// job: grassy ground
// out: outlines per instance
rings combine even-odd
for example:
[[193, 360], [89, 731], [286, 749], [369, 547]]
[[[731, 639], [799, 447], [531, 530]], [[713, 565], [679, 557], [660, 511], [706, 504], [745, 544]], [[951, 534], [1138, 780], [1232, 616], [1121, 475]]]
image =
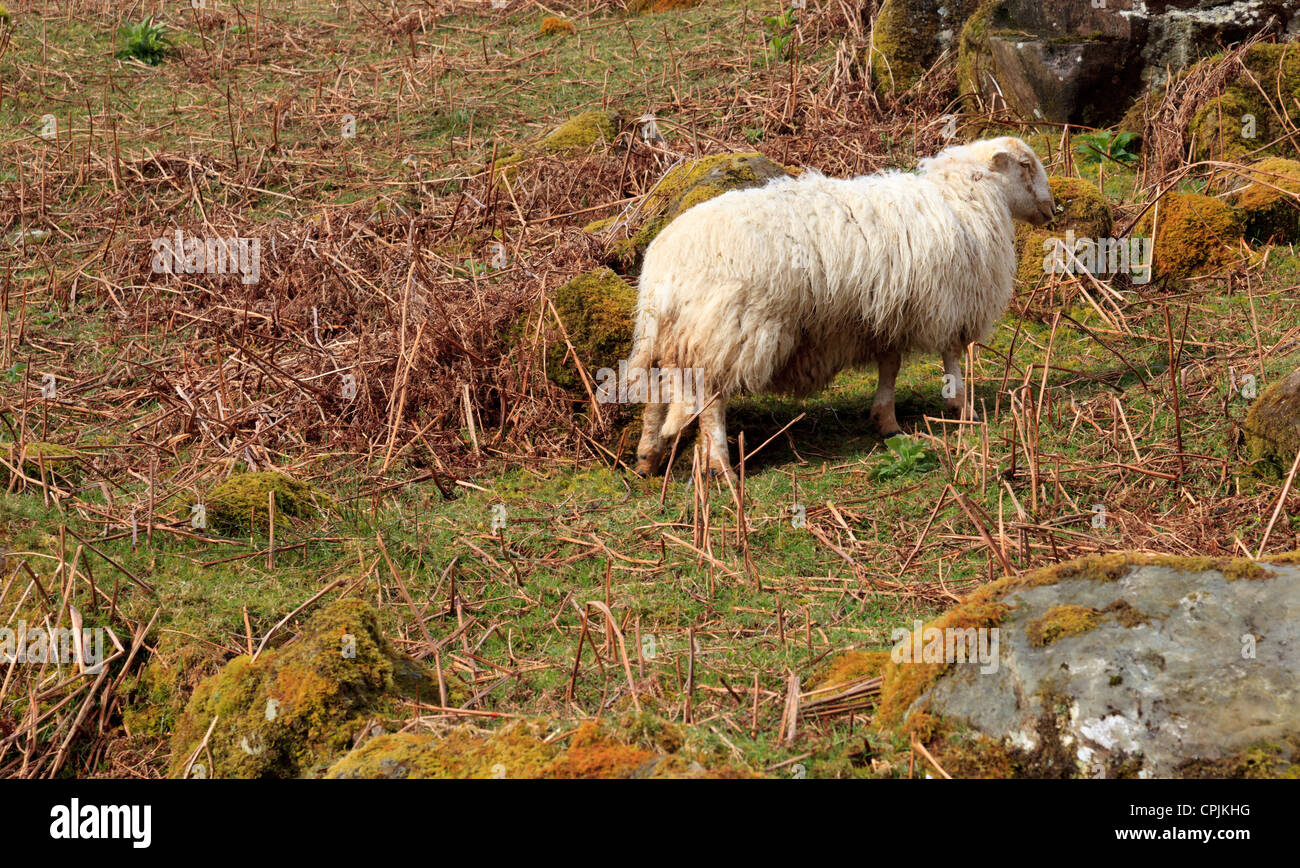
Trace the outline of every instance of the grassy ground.
[[[278, 525], [274, 553], [264, 532], [240, 539], [190, 532], [187, 505], [244, 462], [237, 448], [218, 458], [197, 439], [158, 437], [167, 399], [151, 394], [118, 413], [103, 392], [129, 359], [183, 358], [204, 328], [175, 315], [160, 333], [157, 316], [117, 301], [132, 284], [106, 252], [155, 228], [237, 212], [248, 222], [329, 221], [332, 214], [439, 214], [497, 154], [580, 110], [610, 107], [656, 112], [669, 146], [684, 152], [752, 148], [834, 172], [913, 164], [934, 138], [873, 135], [870, 119], [846, 120], [842, 137], [813, 136], [777, 113], [793, 68], [768, 52], [768, 3], [720, 2], [674, 13], [627, 16], [597, 5], [573, 9], [577, 33], [539, 36], [540, 8], [517, 2], [496, 13], [466, 4], [387, 5], [296, 0], [269, 8], [216, 4], [199, 16], [165, 9], [176, 54], [156, 67], [117, 57], [123, 25], [147, 18], [155, 5], [71, 4], [66, 14], [11, 4], [16, 30], [2, 64], [0, 183], [16, 206], [5, 248], [5, 441], [58, 440], [91, 456], [77, 472], [10, 474], [0, 511], [7, 566], [0, 608], [5, 620], [67, 614], [66, 603], [143, 641], [136, 667], [171, 634], [230, 655], [248, 652], [285, 617], [325, 588], [374, 601], [395, 644], [423, 660], [432, 655], [416, 619], [445, 644], [443, 662], [473, 682], [476, 712], [589, 719], [625, 707], [629, 697], [614, 647], [591, 609], [600, 656], [574, 662], [587, 601], [607, 603], [629, 642], [639, 696], [663, 717], [685, 723], [691, 742], [756, 773], [839, 776], [908, 773], [876, 767], [865, 716], [803, 721], [793, 739], [779, 736], [791, 673], [806, 690], [839, 650], [888, 648], [891, 630], [940, 611], [983, 580], [1090, 552], [1126, 549], [1209, 555], [1255, 554], [1280, 491], [1280, 479], [1251, 472], [1240, 451], [1239, 426], [1250, 403], [1233, 386], [1250, 374], [1260, 389], [1295, 367], [1297, 258], [1286, 249], [1225, 276], [1129, 291], [1107, 321], [1079, 295], [1022, 287], [1007, 316], [968, 362], [968, 380], [985, 425], [942, 419], [938, 360], [914, 359], [899, 380], [899, 421], [927, 452], [916, 464], [892, 458], [866, 421], [875, 375], [849, 371], [813, 400], [743, 397], [728, 412], [747, 452], [743, 509], [723, 481], [697, 492], [688, 440], [669, 480], [639, 480], [587, 451], [529, 456], [518, 444], [455, 466], [450, 500], [423, 472], [441, 463], [419, 438], [395, 463], [385, 460], [383, 429], [353, 442], [260, 442], [259, 464], [292, 465], [331, 498], [331, 509]], [[156, 776], [166, 765], [168, 716], [132, 733], [111, 713], [99, 735], [37, 772]], [[32, 703], [11, 688], [0, 712], [0, 769], [31, 772], [15, 753]], [[504, 236], [545, 258], [555, 243], [548, 233], [602, 216], [597, 209]], [[807, 23], [809, 87], [822, 85], [834, 47]], [[1109, 166], [1102, 186], [1125, 207], [1139, 194], [1136, 173]], [[1264, 550], [1296, 548], [1296, 522], [1285, 509]], [[45, 745], [73, 724], [57, 710], [37, 728]], [[40, 375], [53, 372], [65, 398], [41, 401]], [[130, 673], [116, 684], [120, 708], [132, 702]], [[39, 137], [45, 113], [57, 118], [58, 138]], [[251, 337], [270, 356], [282, 341]], [[273, 640], [291, 638], [297, 616]], [[605, 204], [577, 198], [575, 211]], [[633, 177], [622, 193], [645, 192]], [[467, 450], [467, 429], [450, 434]]]

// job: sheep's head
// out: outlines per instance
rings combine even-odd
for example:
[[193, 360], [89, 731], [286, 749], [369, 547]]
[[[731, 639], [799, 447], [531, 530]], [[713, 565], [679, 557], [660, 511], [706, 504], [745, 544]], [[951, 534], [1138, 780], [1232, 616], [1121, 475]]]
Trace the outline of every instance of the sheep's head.
[[988, 168], [1002, 183], [1012, 218], [1041, 227], [1054, 217], [1054, 204], [1045, 170], [1033, 150], [1022, 140], [1011, 136], [980, 143], [989, 146]]

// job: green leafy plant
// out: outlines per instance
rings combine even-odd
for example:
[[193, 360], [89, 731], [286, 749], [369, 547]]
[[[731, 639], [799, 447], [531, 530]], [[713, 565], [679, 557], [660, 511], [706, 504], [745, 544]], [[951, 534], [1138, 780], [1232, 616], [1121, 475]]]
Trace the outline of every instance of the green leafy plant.
[[885, 480], [922, 472], [936, 466], [933, 454], [927, 451], [921, 442], [900, 434], [885, 441], [889, 455], [871, 471], [872, 479]]
[[793, 52], [795, 31], [797, 23], [795, 7], [784, 10], [779, 16], [765, 16], [763, 20], [769, 32], [767, 51], [769, 57], [778, 60], [789, 60]]
[[1076, 139], [1075, 150], [1086, 163], [1095, 163], [1107, 158], [1126, 165], [1138, 161], [1138, 156], [1133, 149], [1138, 134], [1130, 132], [1116, 132], [1106, 130], [1095, 133], [1079, 135]]
[[157, 23], [151, 18], [126, 27], [121, 31], [126, 44], [117, 53], [117, 57], [123, 59], [134, 58], [150, 65], [158, 65], [174, 52], [174, 47], [166, 34], [166, 26]]

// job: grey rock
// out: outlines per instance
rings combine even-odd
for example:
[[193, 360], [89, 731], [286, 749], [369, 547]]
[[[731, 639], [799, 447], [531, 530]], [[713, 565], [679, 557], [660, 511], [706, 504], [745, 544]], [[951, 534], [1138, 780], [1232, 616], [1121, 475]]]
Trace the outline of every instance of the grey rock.
[[[1002, 599], [1013, 611], [999, 626], [997, 670], [983, 673], [979, 663], [957, 663], [909, 709], [909, 714], [923, 708], [965, 722], [983, 734], [1027, 753], [1039, 749], [1047, 732], [1058, 741], [1080, 776], [1099, 777], [1124, 764], [1141, 777], [1180, 777], [1189, 762], [1221, 760], [1258, 745], [1275, 744], [1300, 733], [1300, 567], [1260, 564], [1272, 577], [1230, 579], [1217, 570], [1192, 572], [1160, 566], [1133, 567], [1115, 582], [1073, 577], [1057, 584], [1011, 590]], [[1131, 617], [1103, 611], [1094, 628], [1036, 647], [1031, 639], [1035, 622], [1056, 606], [1070, 605], [1102, 610], [1118, 605]]]

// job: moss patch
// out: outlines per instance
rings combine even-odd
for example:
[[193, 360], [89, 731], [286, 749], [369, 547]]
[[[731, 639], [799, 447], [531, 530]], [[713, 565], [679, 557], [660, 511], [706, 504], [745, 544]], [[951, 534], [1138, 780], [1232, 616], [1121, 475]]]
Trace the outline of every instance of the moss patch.
[[1282, 745], [1272, 744], [1260, 744], [1224, 758], [1188, 760], [1178, 768], [1183, 778], [1241, 779], [1300, 779], [1300, 740], [1292, 738]]
[[124, 721], [130, 734], [162, 736], [170, 734], [176, 722], [180, 718], [193, 691], [202, 680], [217, 673], [225, 662], [224, 654], [215, 647], [169, 631], [163, 634], [145, 666], [136, 674], [126, 691], [127, 698], [123, 712]]
[[[1249, 74], [1239, 70], [1228, 81], [1222, 93], [1207, 103], [1194, 117], [1188, 132], [1195, 160], [1237, 160], [1282, 136], [1285, 132], [1274, 108], [1280, 97], [1286, 109], [1291, 111], [1300, 95], [1300, 50], [1293, 44], [1264, 42], [1251, 47], [1242, 57], [1242, 63]], [[1289, 145], [1284, 141], [1260, 152], [1262, 156], [1289, 152]], [[1254, 136], [1249, 138], [1246, 119], [1247, 114], [1254, 117]], [[1220, 54], [1200, 62], [1204, 64], [1214, 64], [1222, 59]]]
[[1101, 620], [1101, 612], [1094, 608], [1076, 605], [1063, 605], [1050, 608], [1041, 617], [1030, 620], [1026, 625], [1026, 635], [1033, 647], [1044, 647], [1064, 637], [1081, 634], [1094, 628]]
[[1233, 244], [1242, 238], [1242, 229], [1236, 215], [1228, 205], [1212, 197], [1198, 194], [1170, 192], [1162, 196], [1158, 203], [1143, 216], [1134, 231], [1135, 237], [1150, 237], [1154, 222], [1156, 229], [1153, 254], [1155, 275], [1177, 280], [1208, 274], [1225, 266], [1234, 258]]
[[1004, 0], [982, 0], [962, 26], [958, 41], [958, 54], [957, 69], [959, 90], [963, 95], [980, 93], [984, 89], [986, 73], [991, 72], [992, 61], [987, 45], [987, 40], [1003, 10]]
[[1254, 181], [1234, 194], [1229, 201], [1236, 211], [1246, 237], [1255, 241], [1289, 243], [1300, 239], [1300, 201], [1295, 194], [1300, 194], [1300, 162], [1276, 156], [1253, 164], [1246, 174]]
[[22, 465], [23, 473], [37, 479], [43, 466], [46, 473], [57, 472], [63, 475], [78, 464], [76, 451], [66, 446], [52, 442], [35, 441], [26, 443], [22, 452]]
[[547, 154], [562, 157], [588, 152], [599, 146], [607, 146], [613, 143], [622, 124], [622, 119], [616, 112], [588, 111], [571, 117], [546, 133], [517, 147], [497, 160], [497, 170], [507, 174], [513, 173], [515, 165], [530, 157]]
[[539, 27], [539, 33], [542, 35], [571, 34], [576, 32], [576, 27], [572, 22], [555, 16], [545, 16]]
[[1056, 207], [1056, 215], [1051, 223], [1042, 228], [1016, 223], [1018, 258], [1017, 278], [1027, 286], [1036, 286], [1044, 274], [1044, 262], [1052, 252], [1051, 242], [1057, 238], [1064, 242], [1065, 233], [1072, 230], [1078, 239], [1096, 239], [1110, 236], [1114, 223], [1113, 209], [1108, 199], [1090, 182], [1080, 178], [1068, 177], [1050, 177], [1049, 185]]
[[[893, 726], [902, 722], [908, 710], [953, 665], [945, 662], [932, 663], [916, 662], [893, 663], [892, 659], [884, 669], [879, 705], [872, 725], [878, 727]], [[978, 592], [966, 601], [941, 615], [921, 629], [937, 628], [941, 631], [952, 629], [964, 630], [996, 627], [1011, 612], [1008, 606]]]
[[541, 721], [522, 721], [487, 736], [461, 729], [445, 735], [401, 733], [374, 737], [336, 762], [324, 775], [330, 778], [431, 778], [452, 779], [477, 778], [546, 779], [674, 778], [744, 777], [749, 775], [724, 766], [712, 770], [674, 749], [662, 754], [594, 721], [584, 722], [568, 736], [567, 743], [545, 741], [545, 727]]
[[967, 18], [978, 9], [981, 0], [888, 0], [881, 9], [876, 19], [871, 48], [873, 84], [883, 90], [905, 90], [913, 85], [934, 66], [940, 55], [955, 42]]
[[811, 680], [819, 688], [830, 687], [863, 678], [874, 677], [880, 674], [890, 659], [890, 651], [846, 651], [831, 657], [825, 665]]
[[[600, 268], [574, 278], [553, 292], [551, 301], [579, 358], [593, 380], [601, 367], [616, 367], [619, 360], [626, 358], [631, 349], [637, 293], [625, 280], [608, 268]], [[575, 366], [565, 361], [568, 349], [557, 328], [547, 350], [547, 376], [558, 385], [572, 392], [586, 394]], [[552, 326], [555, 320], [547, 310], [547, 326]]]
[[[295, 777], [323, 767], [344, 750], [370, 717], [380, 714], [397, 690], [393, 677], [401, 660], [380, 633], [377, 612], [363, 601], [344, 599], [325, 607], [305, 624], [302, 637], [280, 648], [263, 651], [255, 661], [245, 654], [235, 658], [217, 674], [204, 680], [195, 690], [173, 734], [171, 775], [178, 777], [216, 719], [205, 749], [197, 757], [208, 777]], [[431, 677], [423, 700], [436, 695], [436, 685]]]
[[272, 470], [231, 474], [209, 492], [205, 504], [208, 521], [213, 528], [230, 533], [265, 532], [269, 530], [269, 500], [273, 491], [277, 516], [305, 517], [312, 514], [313, 507], [320, 499], [308, 484]]

